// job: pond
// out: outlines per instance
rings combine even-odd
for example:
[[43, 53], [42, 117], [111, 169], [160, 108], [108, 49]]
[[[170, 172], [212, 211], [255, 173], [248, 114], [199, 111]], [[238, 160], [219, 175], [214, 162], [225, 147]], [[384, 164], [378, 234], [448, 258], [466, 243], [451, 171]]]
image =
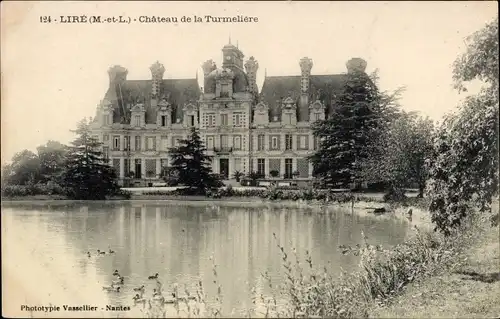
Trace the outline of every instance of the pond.
[[[327, 266], [330, 273], [337, 274], [342, 269], [356, 269], [357, 257], [341, 255], [337, 247], [342, 244], [353, 245], [361, 243], [362, 230], [371, 244], [382, 244], [385, 248], [402, 242], [409, 232], [407, 223], [397, 218], [362, 215], [339, 208], [319, 209], [282, 207], [275, 205], [240, 203], [141, 201], [118, 202], [79, 202], [71, 203], [2, 205], [2, 249], [4, 293], [4, 314], [39, 317], [134, 317], [140, 314], [132, 299], [136, 293], [132, 288], [145, 285], [145, 296], [150, 296], [156, 284], [148, 276], [158, 273], [165, 295], [170, 296], [175, 282], [182, 292], [186, 288], [193, 294], [200, 280], [210, 303], [217, 295], [217, 280], [222, 288], [222, 312], [243, 317], [260, 305], [252, 302], [258, 294], [271, 295], [271, 289], [261, 274], [268, 272], [274, 285], [284, 281], [281, 255], [278, 244], [287, 249], [296, 248], [301, 262], [305, 261], [306, 251], [310, 253], [314, 266]], [[115, 269], [126, 279], [119, 293], [103, 291], [103, 286], [109, 286], [114, 278], [113, 273]], [[19, 312], [22, 306], [59, 306], [62, 310], [49, 313], [39, 312]], [[94, 311], [65, 312], [62, 305], [98, 307]], [[119, 311], [106, 310], [106, 305], [130, 307], [130, 310]], [[12, 308], [6, 313], [7, 299]], [[98, 250], [109, 252], [104, 255], [96, 254]], [[217, 277], [213, 276], [214, 263], [217, 270]]]

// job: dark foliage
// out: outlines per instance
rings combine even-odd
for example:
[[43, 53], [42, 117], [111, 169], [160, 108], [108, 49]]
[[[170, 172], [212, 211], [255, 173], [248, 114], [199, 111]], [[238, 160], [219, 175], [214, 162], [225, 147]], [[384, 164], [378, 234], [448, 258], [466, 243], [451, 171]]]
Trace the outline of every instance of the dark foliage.
[[66, 167], [62, 177], [62, 186], [68, 190], [67, 196], [74, 199], [89, 200], [102, 200], [109, 196], [119, 194], [119, 187], [117, 183], [117, 176], [115, 170], [110, 166], [100, 150], [100, 143], [91, 136], [88, 124], [86, 120], [82, 120], [78, 125], [76, 130], [74, 131], [78, 136], [73, 142], [67, 154], [65, 162]]
[[327, 184], [341, 183], [345, 187], [359, 178], [360, 164], [370, 154], [369, 147], [376, 135], [377, 129], [380, 125], [381, 115], [377, 88], [373, 83], [368, 75], [363, 72], [353, 72], [348, 74], [348, 78], [341, 93], [338, 97], [335, 109], [327, 120], [321, 121], [314, 126], [314, 136], [320, 139], [319, 149], [311, 157], [314, 169], [313, 174]]
[[198, 130], [196, 128], [192, 128], [188, 139], [180, 141], [180, 146], [171, 149], [170, 153], [172, 157], [171, 168], [177, 177], [178, 184], [186, 186], [192, 189], [196, 193], [203, 193], [210, 189], [219, 187], [223, 185], [217, 176], [213, 174], [210, 166], [211, 158], [205, 154], [206, 150], [204, 144], [201, 140]]

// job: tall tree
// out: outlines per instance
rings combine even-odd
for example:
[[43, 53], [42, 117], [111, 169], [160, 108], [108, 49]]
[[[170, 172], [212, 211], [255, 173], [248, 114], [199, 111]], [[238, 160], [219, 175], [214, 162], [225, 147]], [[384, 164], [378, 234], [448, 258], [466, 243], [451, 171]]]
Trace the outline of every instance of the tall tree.
[[374, 82], [366, 73], [354, 70], [348, 73], [343, 89], [336, 101], [336, 106], [329, 118], [316, 124], [313, 128], [315, 136], [320, 138], [319, 149], [310, 158], [313, 164], [313, 174], [325, 184], [339, 184], [346, 186], [361, 179], [361, 164], [371, 153], [371, 147], [378, 138], [379, 132], [384, 126], [383, 122], [387, 119], [384, 113], [389, 103], [383, 101]]
[[60, 176], [64, 168], [65, 158], [67, 151], [67, 146], [60, 143], [56, 141], [49, 140], [45, 145], [42, 145], [37, 148], [37, 152], [40, 164], [40, 171], [42, 182], [52, 181], [56, 182]]
[[69, 190], [69, 196], [75, 199], [94, 200], [101, 200], [106, 198], [107, 196], [115, 194], [119, 191], [119, 187], [117, 183], [117, 176], [115, 170], [110, 166], [100, 150], [101, 145], [91, 134], [88, 122], [84, 119], [77, 124], [77, 129], [72, 132], [77, 133], [77, 138], [72, 142], [67, 154], [65, 164], [66, 168], [63, 174], [62, 181], [62, 185]]
[[377, 145], [380, 156], [367, 159], [364, 164], [363, 171], [363, 175], [368, 182], [381, 182], [390, 184], [389, 195], [399, 198], [404, 194], [403, 188], [413, 184], [417, 184], [419, 188], [419, 197], [423, 196], [424, 189], [427, 176], [427, 167], [426, 162], [432, 154], [433, 146], [432, 142], [433, 136], [433, 123], [430, 119], [421, 117], [415, 113], [411, 113], [401, 112], [390, 124]]
[[206, 149], [196, 128], [192, 128], [190, 134], [187, 139], [181, 140], [179, 146], [171, 149], [170, 152], [172, 158], [171, 165], [172, 172], [177, 176], [177, 180], [179, 184], [187, 186], [191, 189], [204, 194], [208, 189], [221, 186], [222, 184], [215, 174], [213, 174], [211, 168], [211, 158], [206, 155]]
[[40, 179], [40, 163], [39, 159], [37, 155], [31, 151], [27, 150], [22, 151], [17, 153], [13, 156], [11, 163], [3, 167], [2, 172], [2, 182], [9, 185], [25, 185], [31, 183], [37, 183]]
[[438, 229], [446, 234], [450, 234], [453, 228], [461, 224], [462, 220], [476, 204], [483, 211], [489, 210], [492, 202], [492, 197], [498, 193], [498, 118], [499, 114], [498, 75], [499, 68], [498, 59], [498, 18], [468, 38], [467, 51], [455, 60], [453, 76], [456, 88], [461, 91], [465, 90], [467, 82], [477, 79], [483, 82], [484, 86], [478, 94], [467, 97], [457, 113], [447, 117], [438, 131], [435, 142], [435, 157], [431, 166], [429, 188], [429, 194], [431, 201], [430, 209], [432, 214], [432, 219]]

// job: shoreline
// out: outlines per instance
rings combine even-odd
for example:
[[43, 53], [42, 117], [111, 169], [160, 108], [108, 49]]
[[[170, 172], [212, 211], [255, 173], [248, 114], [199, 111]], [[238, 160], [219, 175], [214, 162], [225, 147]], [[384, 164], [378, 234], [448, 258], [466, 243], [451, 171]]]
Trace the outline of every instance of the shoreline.
[[[427, 229], [431, 228], [430, 214], [426, 210], [412, 204], [404, 207], [402, 205], [385, 203], [377, 199], [369, 200], [369, 196], [365, 196], [362, 200], [355, 201], [354, 207], [354, 211], [351, 212], [351, 203], [345, 203], [331, 202], [327, 204], [321, 201], [315, 200], [306, 201], [304, 200], [271, 200], [258, 197], [248, 197], [240, 196], [217, 198], [210, 198], [202, 196], [171, 196], [149, 195], [142, 195], [140, 196], [134, 196], [130, 199], [114, 199], [99, 201], [93, 201], [46, 198], [42, 200], [32, 198], [28, 199], [24, 198], [17, 198], [13, 200], [2, 200], [1, 207], [6, 208], [28, 206], [34, 207], [61, 206], [92, 204], [117, 205], [164, 205], [183, 206], [187, 204], [190, 206], [207, 207], [215, 206], [226, 207], [256, 209], [260, 208], [265, 209], [285, 209], [298, 210], [307, 214], [311, 213], [320, 214], [334, 214], [338, 213], [353, 214], [363, 217], [369, 217], [375, 220], [388, 219], [398, 219], [403, 222], [408, 223], [406, 212], [411, 207], [413, 211], [413, 219], [409, 224]], [[374, 214], [372, 209], [381, 207], [387, 208], [387, 212], [380, 214]]]
[[500, 257], [499, 240], [499, 228], [497, 226], [487, 228], [479, 234], [478, 239], [468, 247], [456, 259], [454, 267], [447, 269], [440, 273], [417, 281], [408, 285], [402, 294], [395, 297], [392, 303], [382, 307], [376, 307], [370, 311], [369, 318], [498, 318], [500, 314], [500, 284], [499, 261]]

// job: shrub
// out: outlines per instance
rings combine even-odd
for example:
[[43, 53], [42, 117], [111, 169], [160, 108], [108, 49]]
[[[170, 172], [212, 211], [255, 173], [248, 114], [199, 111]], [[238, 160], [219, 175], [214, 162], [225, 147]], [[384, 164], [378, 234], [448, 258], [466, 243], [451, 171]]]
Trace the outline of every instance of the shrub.
[[50, 182], [46, 184], [39, 184], [17, 185], [6, 185], [2, 187], [2, 196], [11, 197], [19, 197], [41, 195], [66, 195], [66, 190], [62, 187], [54, 182]]
[[125, 190], [120, 189], [115, 195], [115, 196], [120, 198], [123, 199], [127, 200], [131, 199], [132, 195], [132, 192]]

